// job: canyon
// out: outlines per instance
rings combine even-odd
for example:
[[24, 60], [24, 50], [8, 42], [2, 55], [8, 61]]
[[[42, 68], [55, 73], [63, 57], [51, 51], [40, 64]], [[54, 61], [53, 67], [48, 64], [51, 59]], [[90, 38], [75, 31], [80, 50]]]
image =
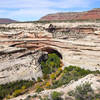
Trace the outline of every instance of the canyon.
[[[40, 58], [42, 54], [49, 53], [58, 53], [62, 56], [61, 58], [64, 65], [63, 67], [70, 65], [74, 65], [83, 68], [91, 70], [100, 70], [100, 54], [100, 43], [99, 45], [100, 39], [99, 40], [100, 34], [100, 24], [98, 23], [92, 23], [88, 22], [90, 23], [51, 23], [54, 26], [50, 28], [50, 23], [47, 24], [43, 24], [39, 23], [38, 24], [30, 23], [14, 23], [6, 25], [4, 24], [0, 25], [0, 74], [0, 84], [4, 84], [5, 83], [23, 79], [28, 80], [32, 80], [33, 78], [37, 79], [38, 77], [42, 77], [42, 73], [41, 70], [40, 65], [38, 62], [39, 56]], [[55, 30], [53, 31], [49, 31], [53, 29], [52, 28]]]
[[[42, 23], [44, 22], [26, 22], [22, 23], [22, 22], [6, 24], [0, 24], [0, 85], [12, 82], [20, 81], [21, 80], [34, 81], [34, 80], [38, 81], [38, 79], [39, 78], [43, 79], [43, 74], [39, 60], [45, 55], [49, 54], [54, 53], [59, 57], [62, 63], [62, 69], [63, 69], [71, 65], [76, 66], [83, 69], [91, 71], [96, 71], [96, 72], [100, 71], [100, 23], [96, 21], [89, 22], [87, 21], [78, 22], [80, 21], [74, 22], [57, 22], [53, 21], [55, 22]], [[98, 74], [93, 74], [93, 73], [86, 76], [82, 77], [78, 80], [77, 81], [71, 80], [69, 84], [66, 84], [62, 86], [55, 89], [51, 89], [45, 90], [39, 93], [36, 93], [33, 88], [29, 89], [31, 91], [29, 91], [22, 95], [14, 98], [9, 98], [12, 100], [18, 100], [27, 98], [28, 96], [32, 96], [36, 94], [40, 95], [41, 96], [49, 95], [54, 91], [63, 92], [65, 97], [66, 93], [74, 89], [78, 86], [84, 83], [88, 82], [92, 84], [93, 85], [91, 85], [94, 91], [97, 91], [100, 87], [99, 88], [100, 82], [100, 75]], [[41, 99], [37, 99], [35, 100], [39, 100]], [[38, 85], [38, 82], [37, 83], [36, 85]], [[75, 99], [70, 99], [73, 100]]]

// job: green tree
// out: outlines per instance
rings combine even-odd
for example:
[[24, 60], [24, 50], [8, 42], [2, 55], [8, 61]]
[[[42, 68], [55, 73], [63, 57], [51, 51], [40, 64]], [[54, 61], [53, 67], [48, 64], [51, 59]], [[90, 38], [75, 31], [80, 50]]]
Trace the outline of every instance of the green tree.
[[60, 67], [60, 58], [54, 53], [50, 54], [48, 54], [48, 59], [44, 62], [45, 61], [41, 61], [42, 71], [44, 74], [50, 74], [55, 71], [58, 70], [56, 69]]

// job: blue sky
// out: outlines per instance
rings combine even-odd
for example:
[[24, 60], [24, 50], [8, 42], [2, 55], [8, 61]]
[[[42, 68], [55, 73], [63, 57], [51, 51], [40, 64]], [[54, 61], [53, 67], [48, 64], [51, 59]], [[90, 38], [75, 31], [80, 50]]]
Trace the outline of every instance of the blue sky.
[[68, 12], [73, 11], [71, 12], [78, 11], [84, 11], [89, 10], [95, 8], [100, 8], [100, 0], [0, 0], [0, 18], [9, 18], [14, 19], [20, 21], [30, 21], [37, 20], [41, 17], [47, 14], [59, 12]]

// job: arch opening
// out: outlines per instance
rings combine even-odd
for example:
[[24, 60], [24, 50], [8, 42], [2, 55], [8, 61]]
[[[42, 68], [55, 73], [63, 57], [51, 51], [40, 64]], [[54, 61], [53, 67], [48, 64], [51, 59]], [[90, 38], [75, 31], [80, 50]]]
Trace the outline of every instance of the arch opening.
[[62, 54], [58, 51], [57, 50], [50, 47], [45, 47], [47, 48], [43, 48], [42, 51], [44, 51], [48, 53], [49, 54], [54, 53], [59, 57], [61, 58], [59, 59], [63, 59]]
[[52, 74], [52, 73], [57, 71], [58, 69], [58, 68], [62, 67], [62, 63], [61, 58], [62, 60], [62, 55], [60, 54], [61, 53], [56, 50], [52, 48], [48, 47], [44, 48], [40, 51], [42, 51], [42, 55], [39, 57], [38, 62], [40, 65], [44, 76], [45, 75]]
[[[61, 53], [54, 49], [50, 47], [44, 47], [46, 48], [42, 48], [41, 52], [42, 50], [42, 55], [39, 57], [38, 62], [40, 65], [42, 61], [45, 62], [48, 60], [48, 55], [51, 54], [56, 54], [60, 59], [60, 60], [64, 58], [62, 57]], [[52, 60], [52, 59], [51, 58], [51, 60]]]

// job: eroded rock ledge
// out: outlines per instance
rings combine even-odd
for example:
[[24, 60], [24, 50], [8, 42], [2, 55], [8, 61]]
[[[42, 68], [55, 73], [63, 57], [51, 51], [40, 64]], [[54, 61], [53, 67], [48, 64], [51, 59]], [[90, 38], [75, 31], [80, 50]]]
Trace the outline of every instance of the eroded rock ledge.
[[51, 23], [53, 26], [53, 28], [55, 28], [53, 32], [47, 31], [50, 29], [49, 24], [43, 24], [23, 23], [15, 23], [17, 24], [0, 25], [0, 73], [0, 84], [2, 84], [13, 81], [25, 79], [26, 80], [34, 79], [32, 78], [42, 77], [42, 73], [39, 65], [37, 61], [41, 54], [45, 52], [49, 52], [51, 49], [54, 50], [58, 51], [62, 56], [62, 62], [64, 63], [64, 67], [68, 65], [75, 65], [86, 69], [93, 70], [100, 70], [100, 24], [98, 23]]

